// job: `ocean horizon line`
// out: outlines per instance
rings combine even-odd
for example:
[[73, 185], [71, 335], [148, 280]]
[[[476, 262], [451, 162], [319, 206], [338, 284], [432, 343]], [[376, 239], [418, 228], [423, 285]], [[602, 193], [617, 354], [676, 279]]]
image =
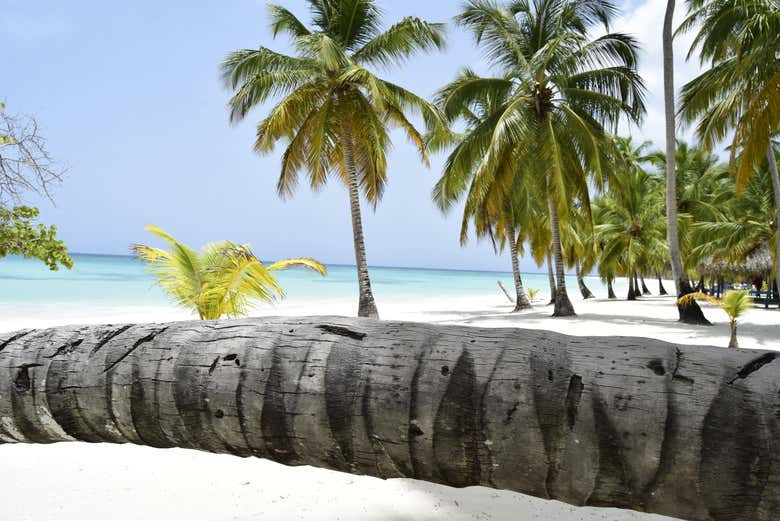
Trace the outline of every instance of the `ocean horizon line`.
[[[401, 266], [377, 265], [369, 264], [368, 268], [383, 269], [414, 270], [423, 271], [441, 271], [471, 273], [485, 273], [505, 275], [511, 275], [511, 271], [507, 271], [483, 269], [448, 268], [409, 266]], [[72, 256], [103, 257], [112, 257], [130, 259], [135, 259], [134, 255], [124, 254], [102, 253], [80, 252], [68, 252]], [[349, 264], [334, 262], [325, 262], [324, 265], [329, 266], [347, 268], [355, 268], [356, 264]], [[527, 271], [521, 271], [521, 275], [547, 275], [547, 271], [539, 271], [535, 272]], [[266, 259], [260, 259], [264, 262], [272, 262]], [[571, 276], [575, 274], [567, 272], [566, 275]], [[588, 276], [598, 276], [596, 275], [585, 275]]]

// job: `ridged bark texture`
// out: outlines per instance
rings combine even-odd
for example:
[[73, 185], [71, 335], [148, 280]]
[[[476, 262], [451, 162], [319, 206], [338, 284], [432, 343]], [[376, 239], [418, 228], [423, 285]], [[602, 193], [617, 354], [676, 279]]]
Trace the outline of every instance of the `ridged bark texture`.
[[520, 270], [516, 237], [515, 231], [514, 227], [509, 220], [505, 220], [505, 230], [508, 240], [512, 264], [513, 276], [516, 293], [514, 312], [530, 309], [532, 305], [525, 291]]
[[668, 293], [663, 284], [662, 278], [659, 276], [658, 278], [659, 294], [663, 296], [668, 295]]
[[592, 293], [586, 285], [583, 276], [582, 269], [578, 261], [576, 265], [576, 273], [578, 285], [580, 291], [583, 299], [588, 299], [595, 298]]
[[643, 276], [640, 276], [640, 280], [642, 292], [642, 294], [646, 296], [651, 295], [651, 293], [644, 280]]
[[[676, 145], [674, 70], [673, 21], [675, 6], [675, 0], [667, 0], [662, 36], [664, 84], [665, 116], [666, 144], [666, 200], [667, 234], [672, 272], [678, 299], [691, 292], [690, 285], [685, 279], [685, 274], [683, 270], [679, 238], [677, 198]], [[694, 300], [684, 306], [678, 305], [679, 320], [684, 323], [699, 325], [711, 325], [704, 316], [699, 306]]]
[[555, 274], [557, 283], [556, 287], [553, 317], [563, 317], [576, 315], [572, 304], [569, 298], [566, 287], [564, 265], [560, 237], [558, 208], [552, 197], [549, 197], [549, 207], [552, 243], [553, 255], [555, 263]]
[[353, 156], [352, 136], [348, 126], [343, 124], [343, 139], [344, 159], [348, 177], [348, 187], [356, 264], [359, 287], [359, 297], [358, 316], [378, 319], [379, 317], [372, 290], [366, 257], [366, 252], [362, 221], [358, 183], [358, 177]]
[[549, 304], [554, 304], [555, 302], [556, 287], [555, 276], [553, 269], [552, 255], [548, 250], [546, 259], [547, 263], [548, 278], [550, 289], [550, 300]]
[[0, 335], [0, 443], [50, 443], [74, 440], [183, 448], [265, 458], [289, 465], [307, 465], [384, 478], [407, 477], [459, 487], [483, 485], [581, 505], [623, 507], [693, 520], [768, 521], [780, 518], [780, 384], [777, 352], [681, 346], [648, 339], [569, 337], [551, 332], [514, 329], [487, 329], [340, 318], [288, 318], [144, 325], [69, 327]]
[[777, 229], [775, 246], [776, 250], [775, 261], [775, 278], [780, 277], [780, 176], [778, 173], [777, 163], [771, 141], [767, 153], [767, 157], [770, 174], [772, 182], [775, 205], [776, 213], [775, 224]]

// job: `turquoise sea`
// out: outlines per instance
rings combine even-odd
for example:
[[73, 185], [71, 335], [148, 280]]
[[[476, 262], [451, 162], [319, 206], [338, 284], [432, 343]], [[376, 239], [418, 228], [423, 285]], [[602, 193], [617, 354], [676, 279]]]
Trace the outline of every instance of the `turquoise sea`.
[[[129, 256], [74, 254], [75, 267], [71, 270], [50, 271], [39, 261], [14, 257], [0, 258], [0, 305], [22, 304], [28, 309], [36, 304], [82, 305], [88, 303], [117, 305], [164, 304], [168, 301], [141, 262]], [[513, 286], [511, 273], [498, 272], [372, 267], [371, 272], [373, 289], [377, 298], [419, 298], [449, 296], [483, 295], [500, 292], [496, 281], [500, 279], [511, 293]], [[355, 266], [331, 265], [327, 277], [322, 277], [312, 272], [299, 269], [280, 272], [279, 277], [289, 299], [354, 298], [357, 294]], [[546, 274], [524, 274], [525, 287], [549, 292]], [[588, 277], [587, 282], [592, 291], [601, 297], [605, 291], [598, 278]], [[572, 297], [578, 294], [575, 278], [570, 277], [568, 283]]]

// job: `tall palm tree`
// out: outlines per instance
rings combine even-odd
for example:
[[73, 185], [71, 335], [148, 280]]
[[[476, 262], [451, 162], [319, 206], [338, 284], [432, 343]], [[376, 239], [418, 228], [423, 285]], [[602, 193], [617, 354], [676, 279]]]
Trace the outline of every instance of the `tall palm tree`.
[[[516, 292], [515, 312], [530, 308], [531, 304], [525, 291], [519, 266], [519, 249], [523, 246], [526, 222], [522, 222], [527, 215], [524, 211], [532, 199], [527, 184], [528, 178], [512, 159], [508, 157], [497, 168], [503, 172], [504, 182], [494, 182], [488, 188], [480, 185], [481, 178], [474, 176], [469, 179], [458, 179], [462, 183], [456, 194], [450, 186], [452, 179], [445, 173], [434, 187], [433, 198], [443, 212], [447, 212], [455, 199], [465, 192], [467, 193], [463, 212], [460, 237], [461, 245], [466, 245], [472, 223], [478, 239], [489, 236], [498, 250], [509, 249]], [[505, 97], [488, 92], [480, 92], [470, 106], [461, 106], [456, 117], [452, 108], [449, 116], [450, 120], [461, 119], [466, 121], [467, 133], [435, 132], [429, 136], [429, 144], [432, 149], [437, 150], [459, 145], [472, 129], [480, 127], [506, 101]], [[480, 158], [475, 157], [470, 172], [474, 173], [478, 170]], [[463, 77], [475, 77], [472, 71], [465, 70]]]
[[133, 245], [133, 252], [149, 266], [149, 271], [157, 277], [157, 283], [178, 305], [195, 311], [201, 320], [217, 320], [225, 316], [234, 318], [246, 315], [249, 311], [252, 300], [270, 302], [285, 295], [273, 272], [294, 267], [304, 267], [325, 276], [327, 268], [317, 261], [309, 258], [302, 258], [281, 260], [266, 266], [252, 252], [249, 246], [236, 244], [226, 241], [207, 245], [200, 253], [177, 240], [158, 226], [148, 225], [145, 230], [169, 243], [170, 251], [143, 245]]
[[675, 0], [667, 0], [662, 32], [665, 119], [665, 151], [667, 159], [666, 164], [666, 204], [667, 238], [672, 274], [678, 299], [677, 304], [680, 321], [693, 324], [709, 324], [695, 300], [680, 300], [684, 295], [693, 292], [683, 270], [680, 246], [678, 222], [677, 191], [677, 177], [675, 161], [676, 132], [674, 73], [673, 30], [673, 21], [675, 6]]
[[441, 124], [441, 119], [435, 107], [409, 91], [374, 74], [369, 68], [397, 65], [418, 53], [444, 47], [444, 26], [409, 17], [381, 32], [381, 12], [374, 0], [306, 0], [312, 16], [311, 29], [283, 6], [269, 6], [273, 36], [283, 33], [291, 37], [296, 56], [281, 54], [264, 47], [233, 52], [223, 61], [222, 70], [226, 85], [235, 92], [229, 103], [231, 120], [236, 122], [245, 118], [250, 110], [272, 98], [281, 98], [258, 125], [255, 151], [269, 154], [280, 140], [286, 142], [278, 185], [279, 195], [290, 197], [298, 184], [300, 171], [306, 171], [310, 187], [315, 190], [324, 186], [329, 176], [334, 176], [348, 188], [359, 288], [358, 316], [378, 318], [378, 313], [370, 283], [360, 206], [360, 191], [374, 207], [381, 198], [387, 179], [387, 151], [390, 144], [389, 132], [394, 126], [402, 129], [419, 151], [424, 163], [429, 163], [423, 136], [407, 118], [410, 113], [421, 114], [429, 128]]
[[435, 196], [443, 204], [456, 200], [466, 190], [469, 180], [473, 179], [473, 198], [483, 198], [494, 183], [509, 187], [518, 169], [502, 168], [508, 162], [522, 164], [522, 174], [535, 176], [543, 187], [550, 219], [551, 241], [556, 274], [555, 317], [575, 314], [566, 289], [560, 225], [569, 218], [569, 203], [580, 200], [585, 213], [589, 212], [588, 179], [599, 185], [603, 177], [604, 148], [611, 146], [605, 138], [604, 125], [612, 125], [625, 114], [638, 121], [644, 110], [644, 86], [636, 70], [637, 45], [633, 38], [620, 33], [592, 36], [598, 25], [607, 25], [617, 9], [609, 0], [549, 0], [515, 1], [499, 4], [489, 0], [468, 0], [456, 22], [470, 31], [496, 73], [495, 77], [481, 77], [468, 70], [438, 92], [436, 101], [451, 121], [457, 120], [487, 96], [500, 100], [499, 105], [480, 124], [470, 127], [448, 158], [441, 186]]
[[[730, 149], [732, 166], [736, 171], [738, 193], [744, 190], [754, 172], [754, 168], [762, 163], [768, 163], [775, 200], [780, 202], [780, 178], [771, 139], [780, 132], [780, 56], [777, 52], [777, 37], [780, 32], [780, 1], [771, 0], [689, 0], [689, 15], [678, 30], [683, 31], [699, 28], [690, 50], [689, 57], [698, 49], [701, 64], [710, 64], [709, 69], [683, 87], [681, 113], [686, 122], [697, 122], [697, 132], [704, 145], [711, 149], [733, 132]], [[780, 274], [780, 241], [775, 248], [776, 273]], [[774, 222], [780, 231], [780, 203]]]

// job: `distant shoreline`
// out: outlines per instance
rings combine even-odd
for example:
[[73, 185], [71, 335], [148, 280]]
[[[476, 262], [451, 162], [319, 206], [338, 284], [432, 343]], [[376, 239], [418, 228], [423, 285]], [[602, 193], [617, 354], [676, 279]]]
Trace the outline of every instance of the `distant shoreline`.
[[[375, 265], [370, 264], [369, 269], [388, 269], [407, 270], [430, 271], [441, 271], [471, 273], [493, 274], [506, 275], [511, 276], [511, 271], [476, 269], [450, 268], [403, 266]], [[131, 255], [104, 253], [68, 252], [71, 256], [94, 257], [109, 257], [131, 259], [135, 258]], [[354, 264], [323, 262], [327, 266], [350, 268], [355, 268]], [[547, 271], [522, 271], [522, 275], [547, 275]], [[575, 272], [566, 272], [567, 275], [573, 276]], [[587, 277], [596, 277], [596, 275], [587, 275]], [[267, 259], [263, 262], [270, 262]]]

